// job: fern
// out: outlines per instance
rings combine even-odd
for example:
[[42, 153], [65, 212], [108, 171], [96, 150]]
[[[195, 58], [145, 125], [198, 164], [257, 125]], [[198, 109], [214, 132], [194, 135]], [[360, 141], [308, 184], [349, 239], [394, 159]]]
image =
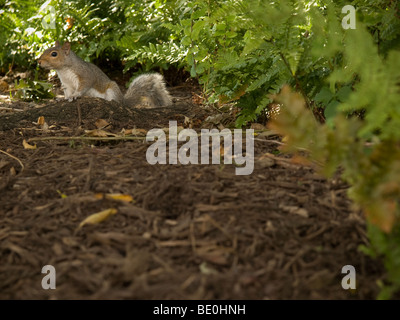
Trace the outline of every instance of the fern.
[[158, 65], [160, 66], [166, 63], [171, 64], [177, 64], [179, 68], [181, 66], [186, 56], [185, 51], [172, 41], [168, 43], [158, 44], [149, 44], [148, 46], [144, 46], [135, 50], [134, 54], [128, 56], [126, 59], [127, 62], [125, 66], [125, 70], [127, 70], [138, 63], [144, 66], [149, 66], [153, 68]]
[[[383, 257], [388, 274], [387, 283], [381, 283], [382, 289], [379, 298], [389, 298], [394, 293], [400, 290], [400, 251], [396, 249], [399, 243], [400, 210], [399, 205], [400, 155], [399, 140], [400, 114], [398, 107], [400, 100], [399, 82], [400, 78], [400, 52], [395, 45], [389, 50], [390, 40], [378, 38], [383, 34], [375, 31], [389, 30], [381, 24], [388, 16], [392, 16], [397, 8], [391, 2], [391, 8], [382, 10], [380, 6], [389, 3], [380, 0], [373, 21], [368, 20], [366, 25], [357, 20], [357, 29], [345, 31], [341, 28], [337, 16], [338, 9], [331, 1], [329, 10], [313, 10], [311, 15], [314, 22], [312, 30], [317, 36], [311, 46], [306, 46], [304, 52], [311, 52], [312, 58], [304, 58], [300, 60], [297, 72], [299, 80], [310, 79], [313, 85], [307, 88], [306, 94], [325, 110], [328, 125], [320, 125], [314, 120], [311, 112], [305, 108], [304, 98], [296, 93], [292, 93], [285, 87], [279, 95], [275, 96], [276, 101], [282, 104], [281, 115], [272, 122], [272, 127], [286, 136], [291, 148], [305, 147], [309, 150], [312, 158], [323, 165], [321, 171], [330, 176], [340, 168], [342, 178], [350, 184], [349, 196], [365, 213], [369, 227], [368, 232], [370, 243], [369, 247], [363, 247], [363, 251], [374, 257], [379, 256]], [[363, 10], [374, 8], [378, 4], [363, 2]], [[363, 119], [348, 115], [355, 111], [363, 112]], [[324, 81], [319, 84], [314, 80], [319, 73], [323, 76]], [[393, 27], [390, 39], [397, 39], [399, 35]], [[382, 51], [382, 43], [388, 46]], [[363, 12], [361, 19], [366, 19]]]

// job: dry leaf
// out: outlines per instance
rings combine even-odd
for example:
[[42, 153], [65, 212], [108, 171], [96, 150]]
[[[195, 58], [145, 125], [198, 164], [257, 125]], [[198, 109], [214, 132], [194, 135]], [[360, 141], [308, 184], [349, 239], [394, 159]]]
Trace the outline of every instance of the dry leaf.
[[37, 148], [36, 144], [34, 145], [30, 145], [24, 138], [23, 143], [24, 150], [25, 149], [35, 149]]
[[37, 121], [37, 125], [42, 126], [45, 124], [45, 120], [44, 116], [40, 116]]
[[44, 116], [40, 116], [35, 124], [39, 126], [42, 130], [46, 131], [49, 129], [49, 125], [46, 122]]
[[96, 224], [101, 222], [107, 219], [109, 216], [114, 215], [117, 213], [117, 209], [113, 208], [111, 208], [91, 215], [89, 216], [81, 222], [78, 228], [79, 229], [86, 224]]
[[102, 199], [104, 198], [113, 200], [117, 200], [127, 202], [131, 202], [133, 201], [133, 197], [129, 195], [125, 194], [106, 194], [98, 193], [94, 196], [98, 199]]
[[109, 124], [106, 120], [102, 119], [97, 119], [99, 120], [96, 120], [95, 124], [96, 128], [101, 129], [106, 127], [110, 125]]
[[146, 136], [147, 132], [147, 130], [143, 129], [126, 129], [128, 130], [124, 130], [121, 132], [123, 135], [127, 135], [142, 136]]
[[8, 83], [3, 80], [0, 80], [0, 92], [7, 92], [9, 87]]
[[90, 137], [103, 137], [114, 136], [118, 136], [115, 134], [113, 134], [100, 129], [96, 129], [92, 130], [85, 130], [85, 134]]

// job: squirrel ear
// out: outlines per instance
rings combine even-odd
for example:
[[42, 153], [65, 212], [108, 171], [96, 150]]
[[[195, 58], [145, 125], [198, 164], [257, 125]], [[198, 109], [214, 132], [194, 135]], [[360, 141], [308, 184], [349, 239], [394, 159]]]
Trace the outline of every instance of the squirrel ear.
[[60, 45], [59, 41], [57, 40], [56, 39], [55, 46], [55, 47], [59, 47]]
[[65, 42], [62, 47], [62, 49], [66, 55], [69, 55], [70, 50], [71, 46], [70, 42]]

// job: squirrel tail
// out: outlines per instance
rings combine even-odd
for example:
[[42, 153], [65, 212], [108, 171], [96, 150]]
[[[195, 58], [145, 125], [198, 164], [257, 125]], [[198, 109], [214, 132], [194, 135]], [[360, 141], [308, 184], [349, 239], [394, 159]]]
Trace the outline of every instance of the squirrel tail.
[[150, 108], [163, 107], [168, 106], [172, 104], [172, 100], [170, 95], [166, 88], [165, 82], [163, 76], [157, 73], [150, 73], [141, 75], [134, 79], [130, 85], [124, 97], [125, 101], [128, 106], [132, 106], [146, 108]]

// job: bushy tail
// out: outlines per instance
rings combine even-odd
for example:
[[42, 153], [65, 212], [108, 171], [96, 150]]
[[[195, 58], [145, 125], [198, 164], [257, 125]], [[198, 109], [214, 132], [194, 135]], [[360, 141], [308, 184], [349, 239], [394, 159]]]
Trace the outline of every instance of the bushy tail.
[[150, 108], [163, 107], [168, 106], [172, 104], [172, 100], [170, 95], [166, 88], [165, 82], [163, 76], [157, 73], [147, 74], [141, 75], [134, 79], [130, 85], [124, 97], [127, 105], [129, 106], [141, 108]]

